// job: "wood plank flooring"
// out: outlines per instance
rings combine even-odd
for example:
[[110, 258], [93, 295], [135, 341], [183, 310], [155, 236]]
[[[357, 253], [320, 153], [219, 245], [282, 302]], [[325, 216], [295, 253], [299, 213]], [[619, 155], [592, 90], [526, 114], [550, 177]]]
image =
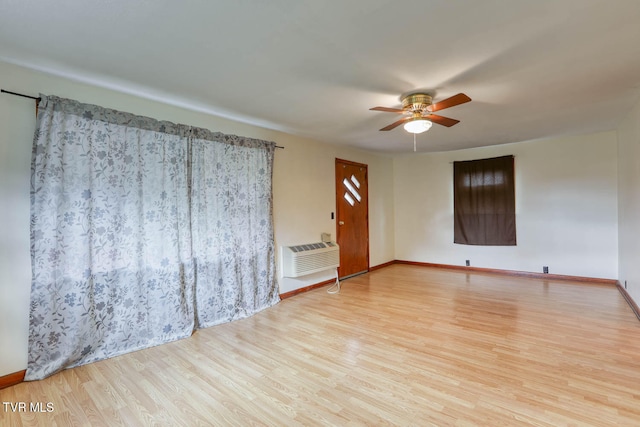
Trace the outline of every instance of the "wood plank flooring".
[[615, 286], [554, 281], [463, 272], [404, 265], [394, 265], [343, 281], [341, 293], [330, 296], [323, 287], [291, 298], [248, 319], [197, 331], [191, 338], [69, 370], [42, 381], [23, 383], [0, 391], [0, 401], [13, 404], [41, 403], [40, 411], [13, 412], [5, 403], [0, 408], [0, 426], [313, 426], [378, 426], [383, 425], [414, 426], [640, 426], [640, 323]]

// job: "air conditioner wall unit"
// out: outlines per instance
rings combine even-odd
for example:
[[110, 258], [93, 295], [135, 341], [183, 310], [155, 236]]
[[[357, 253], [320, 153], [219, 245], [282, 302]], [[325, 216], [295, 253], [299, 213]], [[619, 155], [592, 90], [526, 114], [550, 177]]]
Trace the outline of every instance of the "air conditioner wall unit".
[[290, 277], [294, 278], [339, 267], [340, 262], [339, 247], [336, 242], [319, 242], [293, 246], [282, 246], [283, 277]]

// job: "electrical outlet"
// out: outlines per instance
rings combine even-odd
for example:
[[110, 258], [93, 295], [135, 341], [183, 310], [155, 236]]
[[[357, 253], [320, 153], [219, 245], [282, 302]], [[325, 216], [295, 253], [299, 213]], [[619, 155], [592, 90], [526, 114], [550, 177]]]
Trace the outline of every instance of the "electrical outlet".
[[466, 266], [470, 266], [470, 260], [466, 260], [465, 263]]
[[548, 266], [543, 266], [543, 272], [544, 274], [548, 274], [549, 273], [549, 269]]

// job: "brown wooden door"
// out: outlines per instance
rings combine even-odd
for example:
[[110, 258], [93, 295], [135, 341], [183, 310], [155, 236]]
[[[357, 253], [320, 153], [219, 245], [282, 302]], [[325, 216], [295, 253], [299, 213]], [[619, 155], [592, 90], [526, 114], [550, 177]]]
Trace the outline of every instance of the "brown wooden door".
[[337, 236], [337, 242], [340, 247], [340, 260], [339, 277], [343, 278], [362, 273], [367, 272], [369, 268], [368, 195], [367, 165], [336, 159], [336, 204], [337, 214], [336, 218]]

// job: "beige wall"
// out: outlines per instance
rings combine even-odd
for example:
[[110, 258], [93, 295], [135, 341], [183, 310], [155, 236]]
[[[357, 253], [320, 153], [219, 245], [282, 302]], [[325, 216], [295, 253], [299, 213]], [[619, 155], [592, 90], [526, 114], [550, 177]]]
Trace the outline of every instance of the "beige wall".
[[[334, 163], [336, 157], [369, 164], [370, 228], [370, 263], [375, 266], [394, 259], [392, 158], [317, 142], [145, 99], [48, 75], [0, 62], [1, 85], [3, 89], [36, 95], [40, 92], [60, 96], [159, 119], [188, 124], [226, 133], [271, 140], [287, 148], [277, 151], [274, 167], [274, 223], [277, 245], [286, 245], [320, 240], [320, 232], [331, 232], [335, 239], [335, 221], [331, 219], [331, 212], [335, 212]], [[0, 377], [26, 368], [30, 284], [31, 276], [29, 246], [29, 192], [31, 147], [35, 122], [33, 101], [8, 95], [0, 95], [0, 199], [3, 207], [0, 211], [0, 222], [3, 226], [0, 242]], [[299, 280], [278, 277], [281, 293], [293, 290], [331, 278], [332, 272], [305, 277]]]
[[[534, 272], [542, 272], [543, 266], [549, 266], [549, 273], [617, 279], [617, 177], [616, 132], [594, 134], [431, 154], [401, 156], [394, 160], [395, 235], [396, 259], [463, 266], [466, 259], [470, 260], [472, 266]], [[507, 247], [466, 246], [453, 243], [453, 161], [494, 157], [515, 154], [517, 246]]]
[[[288, 144], [283, 153], [278, 153], [274, 175], [274, 202], [276, 237], [277, 247], [320, 241], [320, 233], [330, 232], [334, 241], [336, 237], [336, 225], [330, 214], [335, 211], [335, 158], [338, 158], [368, 164], [369, 194], [370, 266], [376, 266], [394, 259], [393, 214], [393, 177], [392, 158], [374, 155], [321, 143], [305, 142], [307, 143]], [[281, 293], [290, 291], [335, 277], [334, 271], [297, 278], [282, 278], [280, 282]]]
[[[24, 99], [13, 100], [3, 93], [0, 97], [0, 204], [0, 223], [2, 227], [0, 233], [0, 376], [25, 369], [28, 332], [28, 313], [31, 273], [29, 227], [29, 208], [31, 144], [35, 122], [34, 102]], [[2, 88], [9, 89], [10, 80], [5, 79], [6, 71], [0, 62], [0, 71]]]
[[[396, 259], [461, 265], [469, 258], [474, 266], [539, 272], [547, 264], [551, 273], [628, 280], [629, 293], [640, 303], [640, 269], [636, 260], [640, 252], [637, 235], [640, 230], [640, 198], [634, 190], [640, 185], [640, 105], [619, 128], [619, 155], [617, 151], [617, 132], [611, 132], [443, 153], [398, 155], [394, 158], [301, 138], [56, 77], [0, 62], [2, 88], [30, 94], [47, 93], [156, 118], [203, 127], [221, 132], [276, 141], [286, 149], [276, 151], [274, 170], [274, 221], [277, 246], [319, 241], [321, 232], [337, 233], [330, 213], [335, 211], [334, 165], [335, 157], [369, 164], [370, 265], [375, 266]], [[30, 281], [29, 228], [29, 191], [31, 146], [35, 122], [33, 101], [2, 94], [0, 99], [0, 199], [3, 205], [0, 215], [1, 232], [0, 253], [0, 376], [26, 368]], [[452, 161], [507, 155], [516, 155], [516, 198], [518, 246], [493, 248], [456, 245], [452, 244]], [[295, 279], [278, 277], [281, 294], [332, 278], [332, 271]]]
[[626, 281], [627, 292], [639, 306], [640, 304], [640, 195], [638, 190], [640, 186], [640, 102], [620, 124], [618, 131], [618, 178], [619, 194], [618, 199], [619, 221], [619, 282], [624, 286]]

